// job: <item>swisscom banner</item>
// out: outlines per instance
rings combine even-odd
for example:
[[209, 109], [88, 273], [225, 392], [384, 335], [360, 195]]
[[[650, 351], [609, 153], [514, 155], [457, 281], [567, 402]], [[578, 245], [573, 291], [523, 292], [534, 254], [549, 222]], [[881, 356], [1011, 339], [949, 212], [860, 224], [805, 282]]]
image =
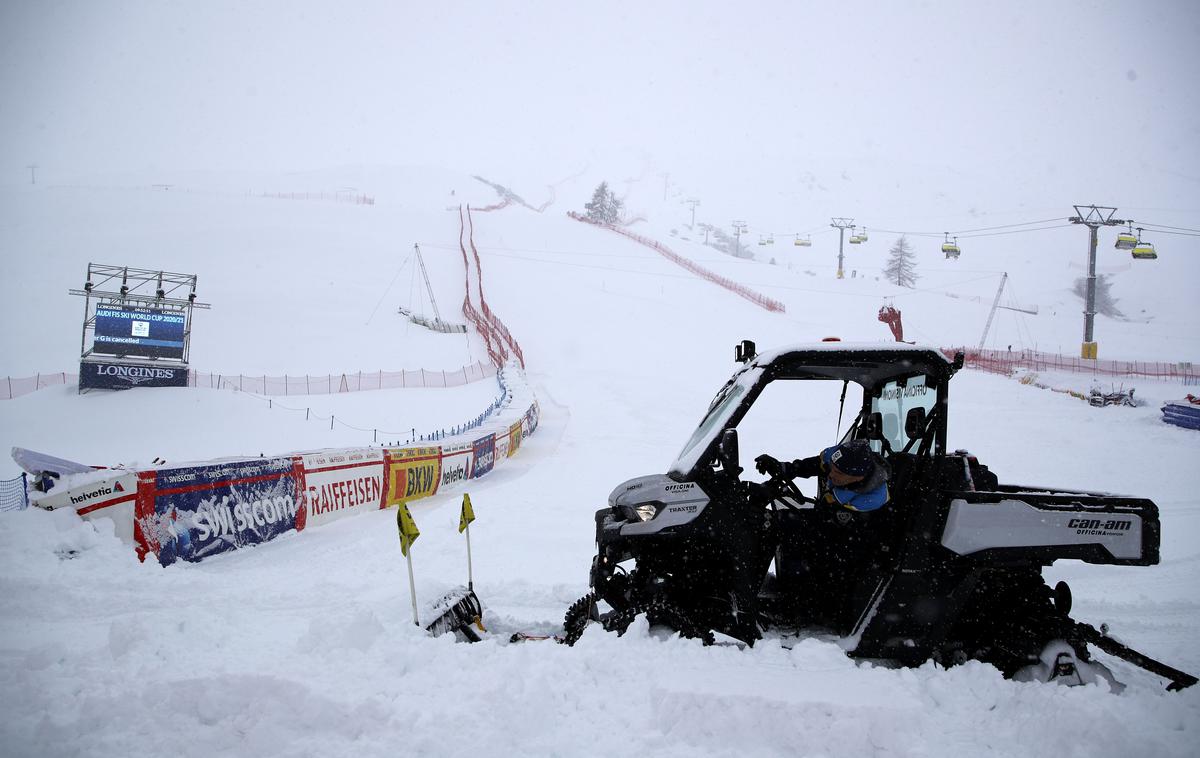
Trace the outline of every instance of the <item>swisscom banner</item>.
[[470, 476], [476, 478], [483, 476], [493, 469], [495, 461], [495, 434], [490, 434], [476, 440], [472, 443], [473, 453], [473, 464]]
[[441, 454], [440, 447], [428, 447], [391, 449], [385, 450], [386, 470], [384, 498], [385, 507], [426, 497], [435, 494], [439, 485]]
[[170, 311], [156, 308], [103, 304], [96, 307], [93, 352], [107, 354], [182, 359], [184, 351], [185, 315], [180, 311]]
[[192, 562], [248, 545], [266, 542], [286, 532], [304, 528], [305, 512], [299, 505], [298, 480], [300, 476], [292, 458], [258, 459], [184, 468], [165, 469], [140, 473], [134, 531], [142, 544], [157, 555], [163, 567], [181, 560]]
[[382, 449], [356, 448], [300, 456], [303, 465], [304, 487], [304, 503], [307, 515], [307, 525], [320, 525], [353, 513], [381, 509], [384, 478], [384, 455]]

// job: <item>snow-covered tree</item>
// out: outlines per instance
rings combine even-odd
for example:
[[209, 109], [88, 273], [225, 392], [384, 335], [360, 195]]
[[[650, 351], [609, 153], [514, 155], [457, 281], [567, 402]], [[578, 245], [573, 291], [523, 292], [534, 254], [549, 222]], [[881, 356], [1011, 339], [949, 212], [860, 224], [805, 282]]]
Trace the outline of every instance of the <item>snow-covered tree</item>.
[[591, 201], [585, 204], [586, 217], [593, 222], [602, 223], [616, 223], [620, 220], [623, 209], [623, 204], [608, 187], [607, 182], [601, 182], [594, 191]]
[[[1096, 313], [1114, 318], [1123, 318], [1124, 314], [1117, 308], [1117, 300], [1111, 295], [1111, 282], [1107, 274], [1099, 274], [1096, 279], [1095, 306]], [[1086, 302], [1087, 283], [1085, 277], [1081, 277], [1075, 280], [1073, 292]]]
[[889, 257], [883, 271], [886, 278], [899, 286], [913, 288], [918, 277], [915, 272], [915, 254], [903, 234], [889, 251]]

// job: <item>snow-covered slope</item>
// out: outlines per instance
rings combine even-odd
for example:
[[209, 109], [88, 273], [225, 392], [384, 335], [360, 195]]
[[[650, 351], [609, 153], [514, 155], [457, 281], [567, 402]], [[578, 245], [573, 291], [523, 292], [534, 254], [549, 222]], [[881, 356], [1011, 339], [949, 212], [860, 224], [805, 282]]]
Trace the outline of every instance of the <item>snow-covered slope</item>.
[[[590, 630], [573, 649], [548, 643], [504, 644], [511, 630], [550, 631], [587, 584], [595, 510], [626, 477], [664, 471], [732, 366], [734, 342], [751, 337], [764, 347], [827, 336], [879, 341], [888, 335], [874, 313], [891, 294], [916, 337], [934, 344], [976, 343], [999, 277], [955, 286], [983, 303], [897, 290], [869, 276], [837, 281], [827, 267], [737, 261], [670, 236], [686, 209], [642, 195], [646, 233], [719, 273], [786, 302], [787, 314], [772, 314], [693, 276], [640, 244], [566, 218], [596, 185], [591, 175], [511, 188], [543, 213], [516, 206], [474, 216], [488, 302], [521, 342], [542, 411], [542, 425], [511, 462], [472, 487], [475, 583], [497, 637], [474, 647], [422, 636], [411, 622], [408, 591], [391, 512], [364, 515], [195, 565], [142, 566], [114, 536], [63, 513], [0, 513], [0, 696], [0, 741], [12, 755], [237, 754], [241, 755], [530, 754], [795, 755], [1191, 755], [1200, 733], [1200, 692], [1165, 695], [1159, 681], [1116, 660], [1126, 694], [1008, 682], [987, 666], [898, 670], [853, 663], [829, 640], [807, 639], [789, 650], [771, 641], [748, 651], [655, 637], [638, 624], [623, 639]], [[197, 315], [192, 362], [215, 372], [272, 374], [404, 368], [456, 368], [484, 356], [477, 339], [425, 333], [394, 312], [421, 297], [403, 257], [420, 242], [442, 314], [455, 313], [463, 298], [456, 204], [492, 204], [497, 194], [471, 177], [427, 170], [357, 171], [259, 181], [182, 179], [172, 191], [151, 191], [148, 181], [4, 190], [2, 246], [27, 253], [8, 260], [1, 307], [8, 323], [38, 322], [37, 329], [5, 329], [0, 375], [72, 369], [82, 305], [64, 291], [80, 284], [87, 261], [195, 272], [212, 311]], [[976, 452], [1003, 479], [1151, 496], [1163, 511], [1163, 565], [1128, 569], [1062, 564], [1047, 573], [1072, 582], [1077, 619], [1110, 623], [1115, 635], [1190, 672], [1200, 668], [1192, 631], [1198, 622], [1200, 436], [1159, 423], [1157, 407], [1093, 409], [1073, 398], [966, 371], [952, 384], [951, 445]], [[0, 444], [22, 444], [98, 464], [304, 448], [359, 443], [224, 391], [178, 390], [86, 395], [56, 388], [0, 404]], [[452, 390], [396, 391], [304, 398], [314, 409], [415, 426], [460, 420], [490, 402], [493, 386], [483, 382]], [[465, 578], [456, 496], [420, 500], [412, 510], [423, 532], [414, 549], [418, 597], [427, 601]], [[1103, 319], [1097, 325], [1103, 351], [1178, 361], [1199, 353], [1196, 340], [1151, 323], [1122, 341]], [[836, 410], [824, 401], [796, 409], [798, 423], [793, 455], [833, 435]], [[261, 199], [246, 191], [334, 190], [347, 185], [377, 197], [375, 206]], [[1063, 338], [1065, 353], [1078, 349], [1073, 327], [1046, 327], [1041, 315], [1027, 322], [1040, 347]], [[1024, 299], [1061, 272], [1033, 257], [1018, 293]], [[1138, 381], [1139, 394], [1166, 400], [1184, 388]], [[883, 238], [869, 253], [882, 263]]]

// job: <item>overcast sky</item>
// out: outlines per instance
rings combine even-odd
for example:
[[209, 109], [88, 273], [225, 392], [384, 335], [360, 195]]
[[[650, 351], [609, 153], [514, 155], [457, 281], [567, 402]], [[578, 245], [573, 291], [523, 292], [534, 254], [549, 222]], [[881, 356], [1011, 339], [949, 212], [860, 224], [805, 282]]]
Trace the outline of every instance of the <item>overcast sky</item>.
[[34, 161], [47, 173], [118, 169], [305, 169], [350, 164], [429, 164], [506, 176], [559, 178], [586, 164], [633, 155], [686, 181], [784, 198], [846, 166], [854, 179], [907, 192], [903, 178], [953, 186], [987, 183], [998, 197], [1022, 196], [1021, 207], [1094, 202], [1200, 211], [1200, 2], [1168, 2], [591, 3], [65, 2], [7, 0], [0, 7], [0, 182], [11, 183]]

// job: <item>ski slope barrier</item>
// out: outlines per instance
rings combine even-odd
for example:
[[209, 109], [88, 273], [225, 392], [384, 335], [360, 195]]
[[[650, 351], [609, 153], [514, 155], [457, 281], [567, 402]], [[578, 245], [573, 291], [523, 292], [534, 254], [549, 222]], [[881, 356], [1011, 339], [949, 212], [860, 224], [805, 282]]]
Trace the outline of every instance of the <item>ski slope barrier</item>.
[[574, 212], [568, 212], [568, 216], [577, 221], [609, 230], [633, 240], [656, 251], [665, 258], [692, 273], [729, 291], [770, 312], [784, 313], [786, 309], [784, 304], [755, 291], [741, 284], [713, 272], [676, 253], [657, 241], [611, 224], [600, 223]]
[[[537, 430], [541, 409], [521, 377], [508, 379], [508, 402], [485, 426], [433, 444], [335, 449], [293, 453], [274, 457], [195, 462], [133, 471], [110, 469], [64, 476], [52, 491], [34, 499], [32, 505], [48, 509], [71, 507], [86, 521], [111, 520], [116, 535], [129, 544], [143, 561], [153, 559], [165, 567], [180, 561], [197, 562], [368, 511], [387, 508], [461, 488], [486, 475], [518, 453], [523, 440]], [[520, 374], [512, 365], [504, 372]]]

